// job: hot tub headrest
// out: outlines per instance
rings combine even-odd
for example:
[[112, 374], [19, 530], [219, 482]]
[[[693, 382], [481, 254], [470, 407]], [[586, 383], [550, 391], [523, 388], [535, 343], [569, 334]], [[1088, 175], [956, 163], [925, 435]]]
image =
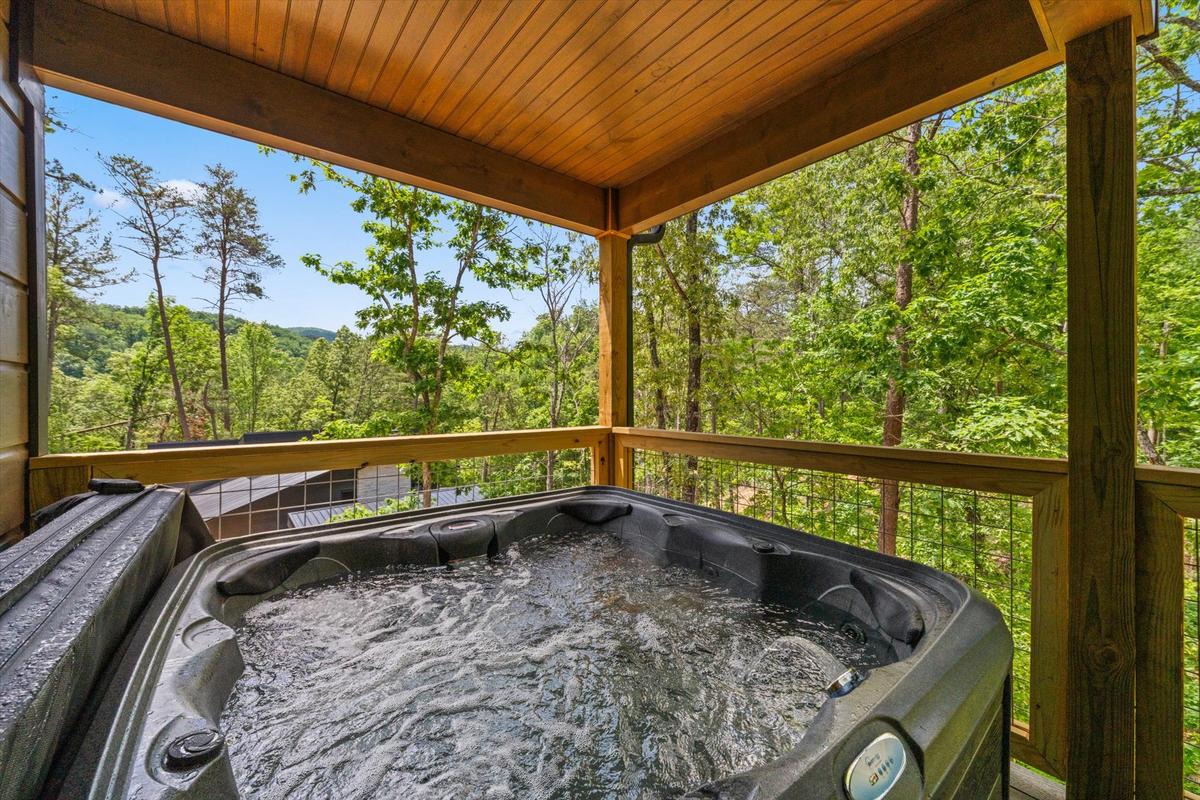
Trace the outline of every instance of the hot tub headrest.
[[278, 587], [293, 573], [319, 553], [321, 545], [316, 541], [310, 541], [249, 558], [233, 565], [223, 573], [216, 583], [217, 589], [226, 596], [262, 594]]
[[602, 500], [574, 500], [561, 503], [557, 506], [557, 510], [582, 522], [589, 524], [597, 525], [632, 513], [632, 506], [628, 503]]
[[923, 635], [925, 629], [924, 620], [911, 601], [907, 600], [898, 590], [883, 579], [871, 573], [856, 568], [850, 570], [849, 577], [851, 585], [861, 593], [874, 614], [882, 630], [893, 638], [910, 646], [915, 645]]

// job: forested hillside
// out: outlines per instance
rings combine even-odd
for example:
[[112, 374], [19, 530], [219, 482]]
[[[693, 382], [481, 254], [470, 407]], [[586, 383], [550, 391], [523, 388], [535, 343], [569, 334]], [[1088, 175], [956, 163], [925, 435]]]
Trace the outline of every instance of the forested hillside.
[[[1064, 453], [1066, 402], [1064, 76], [1054, 69], [670, 223], [661, 244], [639, 248], [635, 258], [636, 424], [740, 434], [1052, 456]], [[591, 424], [596, 418], [595, 253], [590, 242], [468, 203], [317, 163], [295, 162], [296, 203], [311, 193], [348, 190], [371, 243], [357, 259], [330, 262], [315, 242], [302, 267], [364, 292], [356, 328], [323, 333], [243, 321], [271, 316], [263, 285], [281, 265], [252, 194], [231, 171], [212, 164], [193, 197], [176, 192], [135, 156], [104, 155], [108, 187], [123, 203], [104, 211], [91, 211], [84, 198], [97, 187], [50, 164], [48, 239], [53, 374], [51, 445], [57, 451], [137, 447], [159, 440], [226, 438], [264, 429], [318, 429], [332, 437]], [[1163, 10], [1160, 37], [1139, 46], [1140, 352], [1139, 443], [1146, 462], [1200, 465], [1200, 176], [1197, 172], [1200, 24], [1191, 1]], [[539, 322], [516, 341], [503, 341], [496, 329], [509, 313], [504, 304], [471, 296], [471, 284], [532, 290], [543, 301]], [[144, 310], [97, 304], [107, 284], [124, 279], [113, 267], [115, 247], [132, 251], [156, 288]], [[201, 270], [212, 292], [197, 311], [176, 304], [171, 277], [178, 269]], [[100, 215], [108, 215], [117, 232], [105, 235]]]
[[[669, 224], [663, 243], [639, 251], [635, 260], [638, 424], [726, 433], [1062, 457], [1066, 443], [1065, 78], [1057, 68], [895, 132]], [[1182, 465], [1200, 465], [1200, 176], [1195, 165], [1200, 139], [1197, 5], [1188, 2], [1163, 9], [1160, 37], [1139, 45], [1139, 444], [1144, 461]]]
[[[56, 360], [56, 366], [68, 377], [82, 378], [91, 368], [92, 373], [104, 371], [110, 357], [147, 338], [146, 313], [144, 308], [97, 303], [89, 304], [86, 316], [72, 322], [62, 339], [62, 348]], [[333, 340], [337, 332], [321, 328], [311, 327], [285, 328], [268, 323], [262, 323], [274, 337], [277, 344], [287, 355], [296, 358], [303, 358], [316, 339]], [[215, 314], [204, 310], [188, 309], [188, 315], [193, 321], [211, 326], [215, 326]], [[231, 315], [226, 322], [232, 336], [248, 321]]]

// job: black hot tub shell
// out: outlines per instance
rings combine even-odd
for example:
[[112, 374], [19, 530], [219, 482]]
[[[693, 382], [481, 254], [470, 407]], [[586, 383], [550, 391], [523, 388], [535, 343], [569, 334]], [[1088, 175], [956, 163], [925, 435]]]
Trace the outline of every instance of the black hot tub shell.
[[[735, 515], [608, 487], [588, 487], [250, 536], [215, 543], [179, 564], [162, 583], [137, 624], [124, 636], [119, 623], [108, 625], [110, 667], [72, 708], [63, 710], [64, 728], [39, 746], [54, 763], [42, 788], [26, 779], [18, 791], [0, 790], [0, 797], [237, 798], [233, 769], [216, 733], [224, 705], [244, 667], [233, 627], [250, 606], [286, 589], [355, 572], [402, 564], [431, 566], [498, 553], [527, 536], [600, 528], [660, 562], [693, 567], [738, 595], [797, 608], [818, 600], [888, 645], [891, 662], [860, 676], [838, 675], [821, 710], [793, 751], [760, 767], [695, 788], [688, 797], [742, 799], [876, 800], [881, 797], [980, 800], [1007, 796], [1010, 636], [997, 609], [960, 581], [930, 568]], [[179, 493], [163, 489], [144, 492], [151, 505], [97, 516], [111, 528], [127, 513], [132, 527], [179, 527]], [[30, 726], [30, 715], [0, 717], [4, 761], [0, 774], [14, 775], [21, 754], [13, 743], [38, 738], [35, 731], [2, 728], [6, 722]], [[5, 694], [10, 712], [22, 702]], [[49, 763], [32, 767], [44, 777]]]

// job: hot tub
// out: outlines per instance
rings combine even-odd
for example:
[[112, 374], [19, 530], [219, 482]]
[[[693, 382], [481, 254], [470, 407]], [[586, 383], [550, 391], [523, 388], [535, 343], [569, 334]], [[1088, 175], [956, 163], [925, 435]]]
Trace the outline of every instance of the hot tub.
[[998, 610], [958, 580], [932, 569], [738, 516], [613, 488], [591, 487], [223, 540], [181, 563], [164, 581], [114, 667], [80, 740], [57, 767], [56, 792], [62, 797], [210, 798], [257, 797], [685, 797], [742, 799], [1005, 798], [1011, 641]]

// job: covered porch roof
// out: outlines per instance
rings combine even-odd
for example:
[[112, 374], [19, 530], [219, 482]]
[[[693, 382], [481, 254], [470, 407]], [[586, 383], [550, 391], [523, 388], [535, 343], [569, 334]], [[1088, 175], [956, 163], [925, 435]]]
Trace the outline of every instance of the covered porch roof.
[[36, 4], [32, 64], [42, 82], [590, 233], [639, 231], [1059, 63], [1069, 40], [1116, 19], [1131, 15], [1136, 36], [1152, 34], [1156, 18], [1150, 0], [610, 0], [523, 2], [500, 0], [296, 0], [235, 0], [231, 3], [115, 0], [42, 0]]

